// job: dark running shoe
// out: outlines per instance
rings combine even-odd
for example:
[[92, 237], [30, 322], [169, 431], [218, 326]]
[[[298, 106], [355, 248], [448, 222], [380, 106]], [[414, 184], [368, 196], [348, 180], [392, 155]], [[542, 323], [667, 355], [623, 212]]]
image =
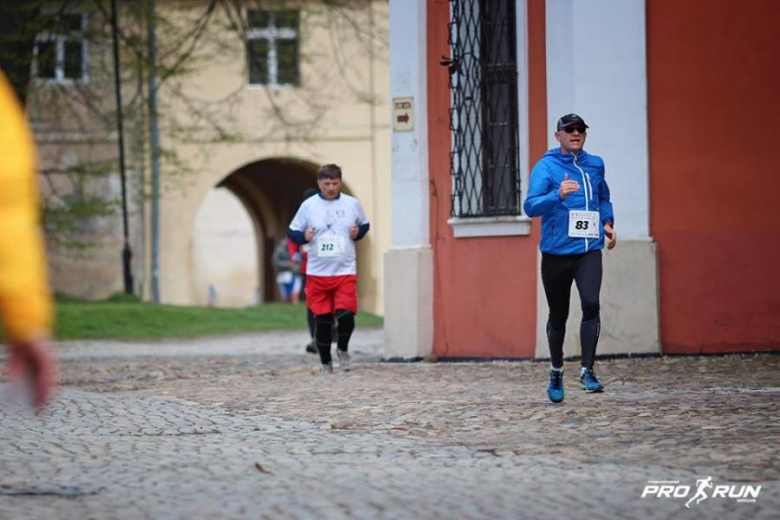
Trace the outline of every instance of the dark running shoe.
[[318, 353], [318, 349], [316, 344], [316, 340], [312, 340], [309, 344], [306, 345], [305, 350], [307, 353], [311, 353], [315, 354]]
[[550, 369], [549, 383], [547, 389], [547, 394], [552, 403], [561, 403], [564, 399], [563, 370], [557, 371]]
[[594, 371], [591, 369], [585, 369], [582, 373], [580, 377], [580, 384], [582, 389], [586, 391], [586, 393], [599, 393], [604, 391], [604, 387], [598, 380], [595, 375]]

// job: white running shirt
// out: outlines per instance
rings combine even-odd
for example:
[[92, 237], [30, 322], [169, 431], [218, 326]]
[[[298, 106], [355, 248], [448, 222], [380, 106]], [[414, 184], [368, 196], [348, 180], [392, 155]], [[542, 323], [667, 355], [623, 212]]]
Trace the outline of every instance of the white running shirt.
[[315, 228], [315, 235], [309, 245], [307, 275], [322, 276], [336, 276], [356, 274], [356, 253], [355, 244], [348, 234], [351, 227], [367, 224], [368, 220], [357, 198], [341, 193], [336, 200], [325, 200], [319, 195], [311, 196], [303, 202], [289, 226], [291, 230], [305, 233], [306, 229]]

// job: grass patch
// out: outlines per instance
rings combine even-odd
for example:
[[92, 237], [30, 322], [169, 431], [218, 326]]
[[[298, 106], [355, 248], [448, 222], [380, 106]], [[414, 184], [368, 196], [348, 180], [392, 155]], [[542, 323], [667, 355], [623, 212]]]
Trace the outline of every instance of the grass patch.
[[[87, 339], [137, 340], [146, 339], [183, 338], [258, 331], [306, 329], [305, 305], [264, 304], [258, 307], [227, 309], [188, 306], [158, 305], [142, 302], [126, 297], [114, 297], [98, 302], [87, 301], [58, 295], [56, 302], [56, 338], [60, 340]], [[381, 317], [361, 311], [356, 318], [357, 327], [379, 327], [384, 323]]]

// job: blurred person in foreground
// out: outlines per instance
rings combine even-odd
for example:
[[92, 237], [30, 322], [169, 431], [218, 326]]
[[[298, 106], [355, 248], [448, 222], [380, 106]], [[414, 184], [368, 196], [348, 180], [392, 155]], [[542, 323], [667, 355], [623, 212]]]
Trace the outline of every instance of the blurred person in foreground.
[[32, 404], [37, 409], [42, 408], [54, 393], [57, 380], [56, 362], [51, 351], [50, 340], [52, 317], [52, 302], [46, 278], [45, 255], [39, 220], [39, 208], [34, 141], [23, 111], [10, 84], [0, 70], [0, 318], [7, 348], [7, 378], [12, 385], [27, 384], [31, 393]]

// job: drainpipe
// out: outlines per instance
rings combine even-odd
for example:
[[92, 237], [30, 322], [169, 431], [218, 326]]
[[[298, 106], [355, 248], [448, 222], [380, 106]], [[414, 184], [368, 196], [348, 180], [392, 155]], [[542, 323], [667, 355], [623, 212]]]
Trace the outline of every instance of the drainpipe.
[[152, 290], [153, 302], [160, 304], [159, 245], [160, 240], [159, 231], [160, 209], [159, 205], [160, 193], [160, 144], [157, 113], [157, 92], [155, 26], [155, 11], [154, 0], [148, 0], [148, 55], [149, 63], [149, 101], [150, 123], [152, 167], [152, 214], [151, 237]]

